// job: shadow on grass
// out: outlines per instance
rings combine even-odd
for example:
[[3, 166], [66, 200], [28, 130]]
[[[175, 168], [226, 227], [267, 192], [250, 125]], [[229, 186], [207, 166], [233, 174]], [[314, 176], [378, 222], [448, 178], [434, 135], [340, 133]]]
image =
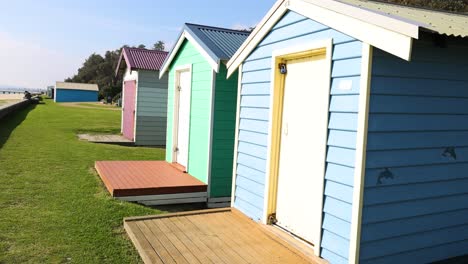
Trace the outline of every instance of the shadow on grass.
[[0, 120], [0, 149], [1, 149], [11, 134], [15, 129], [18, 126], [25, 120], [30, 111], [32, 111], [36, 106], [35, 104], [31, 104], [16, 112], [12, 113]]

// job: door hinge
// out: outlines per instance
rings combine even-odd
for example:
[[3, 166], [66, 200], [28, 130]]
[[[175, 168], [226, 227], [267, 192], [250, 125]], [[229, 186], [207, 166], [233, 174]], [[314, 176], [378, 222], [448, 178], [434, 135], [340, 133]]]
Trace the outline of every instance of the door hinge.
[[179, 92], [180, 91], [182, 90], [182, 89], [180, 85], [177, 87]]
[[287, 72], [287, 67], [286, 63], [279, 63], [278, 66], [279, 69], [281, 74], [286, 74]]
[[174, 152], [178, 152], [179, 150], [179, 148], [178, 147], [174, 147]]

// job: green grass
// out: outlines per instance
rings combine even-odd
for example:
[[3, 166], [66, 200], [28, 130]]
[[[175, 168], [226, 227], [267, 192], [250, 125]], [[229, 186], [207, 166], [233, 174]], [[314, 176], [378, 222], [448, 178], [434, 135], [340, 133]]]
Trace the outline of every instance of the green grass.
[[120, 111], [65, 107], [54, 103], [50, 100], [45, 100], [46, 104], [29, 107], [0, 122], [0, 263], [140, 263], [139, 256], [123, 230], [122, 221], [124, 217], [161, 213], [160, 211], [135, 204], [117, 201], [111, 198], [94, 171], [93, 167], [95, 160], [141, 160], [164, 159], [164, 150], [160, 149], [102, 145], [79, 141], [76, 136], [76, 131], [118, 131], [120, 124]]

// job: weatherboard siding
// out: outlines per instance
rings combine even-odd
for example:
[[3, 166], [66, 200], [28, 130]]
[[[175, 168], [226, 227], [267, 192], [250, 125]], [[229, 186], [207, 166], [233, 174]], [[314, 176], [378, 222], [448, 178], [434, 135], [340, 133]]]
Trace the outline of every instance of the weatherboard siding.
[[212, 68], [206, 60], [189, 41], [185, 40], [170, 67], [169, 73], [168, 100], [168, 106], [167, 111], [168, 115], [167, 130], [166, 160], [171, 163], [173, 159], [173, 120], [174, 106], [175, 70], [178, 66], [187, 65], [192, 65], [192, 79], [190, 117], [189, 158], [188, 163], [188, 171], [191, 175], [204, 182], [207, 183], [208, 173], [209, 141], [210, 137], [209, 133], [210, 127], [211, 105], [212, 81]]
[[163, 76], [163, 78], [159, 79], [159, 71], [148, 71], [140, 70], [138, 74], [137, 89], [138, 96], [137, 100], [136, 119], [136, 125], [135, 144], [138, 145], [164, 146], [166, 142], [167, 104], [167, 86], [168, 84], [167, 75]]
[[[347, 263], [350, 236], [354, 165], [357, 124], [357, 118], [362, 48], [362, 43], [352, 38], [291, 11], [282, 18], [249, 56], [242, 65], [241, 97], [237, 162], [237, 169], [234, 206], [255, 220], [262, 220], [264, 208], [266, 172], [270, 109], [271, 56], [274, 50], [326, 39], [332, 38], [334, 43], [331, 90], [327, 163], [325, 178], [325, 188], [322, 251], [321, 256], [332, 263]], [[343, 81], [350, 83], [349, 89], [345, 90], [339, 89]], [[313, 120], [307, 120], [307, 113], [304, 113], [305, 122], [317, 122]]]
[[55, 97], [55, 101], [58, 102], [96, 102], [98, 99], [98, 91], [79, 90], [65, 89], [60, 89], [60, 87], [57, 87]]
[[219, 72], [216, 76], [215, 90], [214, 95], [214, 103], [212, 141], [211, 175], [210, 198], [221, 197], [230, 197], [232, 189], [232, 174], [235, 131], [235, 126], [237, 103], [237, 87], [238, 83], [237, 72], [232, 75], [229, 79], [226, 79], [227, 71], [225, 64], [221, 63]]
[[[449, 39], [447, 48], [438, 48], [434, 46], [433, 41], [423, 39], [414, 43], [412, 62], [406, 62], [375, 48], [373, 61], [365, 185], [360, 257], [361, 263], [393, 263], [404, 262], [410, 259], [416, 263], [425, 263], [459, 255], [468, 254], [468, 173], [468, 63], [468, 41], [462, 46]], [[447, 153], [443, 154], [448, 147], [454, 147], [456, 159]]]

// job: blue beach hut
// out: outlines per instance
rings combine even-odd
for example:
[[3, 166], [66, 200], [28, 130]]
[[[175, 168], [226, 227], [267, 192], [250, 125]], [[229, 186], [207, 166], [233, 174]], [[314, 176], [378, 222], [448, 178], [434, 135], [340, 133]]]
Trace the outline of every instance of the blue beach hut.
[[347, 0], [279, 0], [272, 8], [228, 63], [228, 75], [239, 69], [238, 103], [232, 205], [254, 220], [277, 225], [309, 244], [314, 254], [332, 263], [425, 263], [468, 254], [468, 63], [468, 20], [466, 16], [369, 1]]
[[98, 94], [99, 90], [97, 84], [74, 83], [68, 82], [56, 82], [53, 97], [55, 102], [97, 102], [98, 100]]

